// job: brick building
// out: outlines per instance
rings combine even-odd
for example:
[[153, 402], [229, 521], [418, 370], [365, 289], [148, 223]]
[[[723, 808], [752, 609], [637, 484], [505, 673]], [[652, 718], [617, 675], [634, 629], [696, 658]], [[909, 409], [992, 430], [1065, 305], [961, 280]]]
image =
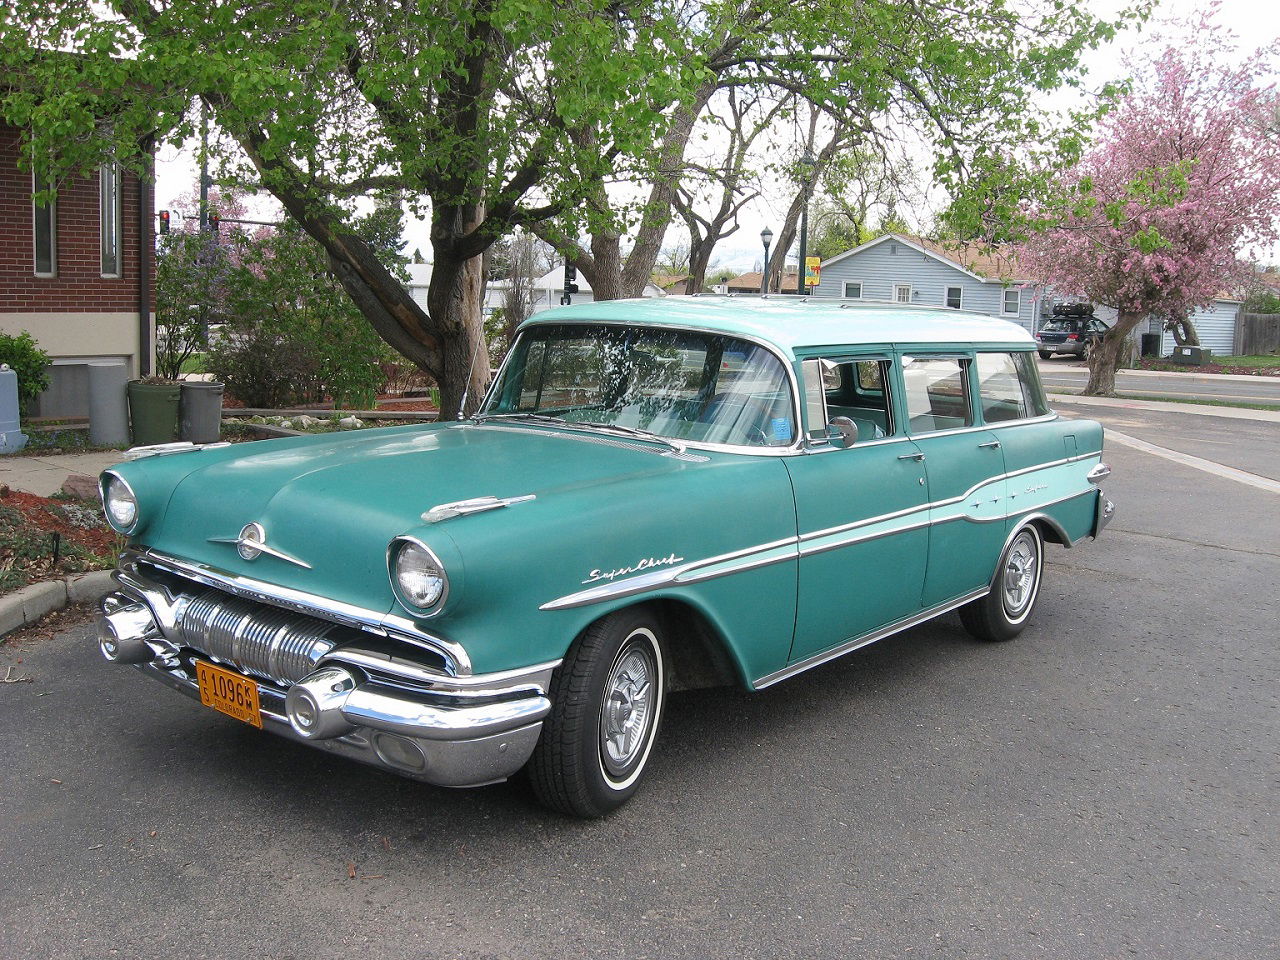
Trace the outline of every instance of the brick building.
[[87, 416], [87, 361], [102, 359], [125, 359], [131, 378], [151, 374], [154, 355], [154, 212], [151, 186], [121, 168], [107, 167], [62, 184], [51, 207], [33, 205], [33, 175], [17, 166], [21, 147], [19, 130], [0, 124], [0, 331], [13, 335], [26, 329], [54, 359], [50, 388], [41, 396], [37, 414], [45, 416]]

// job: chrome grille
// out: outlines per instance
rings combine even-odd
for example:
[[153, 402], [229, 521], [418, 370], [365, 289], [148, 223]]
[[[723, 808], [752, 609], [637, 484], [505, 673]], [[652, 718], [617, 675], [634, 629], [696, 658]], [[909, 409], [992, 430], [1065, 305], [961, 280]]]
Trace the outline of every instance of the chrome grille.
[[232, 663], [243, 671], [287, 686], [302, 679], [312, 672], [320, 658], [334, 648], [345, 629], [339, 625], [224, 594], [216, 590], [208, 590], [192, 598], [182, 609], [176, 624], [181, 642], [219, 660]]

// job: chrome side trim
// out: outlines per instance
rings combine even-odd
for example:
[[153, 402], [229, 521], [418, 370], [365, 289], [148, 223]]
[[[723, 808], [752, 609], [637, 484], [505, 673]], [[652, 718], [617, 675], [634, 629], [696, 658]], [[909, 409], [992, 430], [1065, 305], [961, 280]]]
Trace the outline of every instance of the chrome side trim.
[[562, 661], [556, 660], [524, 668], [462, 677], [444, 675], [402, 658], [390, 658], [384, 654], [350, 646], [344, 646], [333, 650], [320, 659], [317, 668], [329, 664], [344, 664], [358, 667], [364, 670], [427, 687], [433, 692], [458, 697], [491, 697], [530, 692], [545, 695], [549, 689], [551, 676]]
[[470, 658], [463, 646], [419, 630], [411, 618], [365, 608], [223, 571], [204, 564], [181, 560], [147, 548], [123, 554], [117, 577], [130, 572], [126, 565], [129, 560], [140, 558], [160, 568], [233, 594], [357, 628], [378, 635], [412, 640], [434, 650], [453, 666], [454, 676], [469, 676], [473, 672]]
[[[1095, 492], [1090, 488], [1025, 508], [1032, 513], [1007, 510], [989, 517], [975, 517], [962, 513], [941, 517], [928, 515], [940, 509], [962, 503], [985, 486], [1042, 469], [1059, 467], [1075, 461], [1066, 458], [985, 479], [960, 496], [909, 507], [894, 512], [751, 547], [575, 592], [542, 604], [540, 610], [568, 609], [623, 598], [658, 589], [700, 582], [789, 560], [818, 554], [908, 531], [961, 520], [977, 523], [993, 523], [1015, 518], [1042, 517], [1052, 524], [1069, 547], [1069, 539], [1054, 520], [1039, 511]], [[926, 517], [908, 524], [879, 530], [867, 529], [921, 513]]]
[[987, 595], [990, 591], [990, 587], [985, 587], [958, 598], [929, 608], [841, 644], [760, 678], [753, 683], [753, 689], [759, 690], [831, 661], [857, 649], [936, 617]]

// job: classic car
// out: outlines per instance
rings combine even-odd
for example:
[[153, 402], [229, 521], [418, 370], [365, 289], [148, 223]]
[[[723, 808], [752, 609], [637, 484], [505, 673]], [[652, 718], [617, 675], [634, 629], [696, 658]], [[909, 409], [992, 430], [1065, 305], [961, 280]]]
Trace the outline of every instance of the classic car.
[[556, 810], [583, 817], [603, 815], [633, 795], [649, 762], [670, 690], [728, 684], [764, 688], [954, 609], [972, 635], [1006, 641], [1027, 626], [1040, 591], [1045, 547], [1098, 536], [1114, 508], [1097, 486], [1107, 474], [1097, 422], [1060, 419], [1046, 404], [1029, 333], [1011, 322], [957, 311], [786, 298], [689, 297], [600, 303], [550, 310], [525, 323], [476, 415], [460, 421], [216, 446], [142, 457], [104, 472], [100, 487], [109, 522], [129, 539], [98, 622], [101, 653], [240, 721], [421, 781], [459, 787], [493, 783], [525, 770], [539, 799]]

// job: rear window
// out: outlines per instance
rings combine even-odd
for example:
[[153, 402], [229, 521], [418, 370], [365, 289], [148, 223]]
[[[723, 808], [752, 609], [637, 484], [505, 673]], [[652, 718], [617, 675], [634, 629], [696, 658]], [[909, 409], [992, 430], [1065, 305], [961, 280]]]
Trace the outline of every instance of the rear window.
[[1080, 330], [1083, 325], [1083, 321], [1076, 319], [1051, 319], [1044, 325], [1042, 329], [1047, 331], [1064, 332], [1072, 332]]

